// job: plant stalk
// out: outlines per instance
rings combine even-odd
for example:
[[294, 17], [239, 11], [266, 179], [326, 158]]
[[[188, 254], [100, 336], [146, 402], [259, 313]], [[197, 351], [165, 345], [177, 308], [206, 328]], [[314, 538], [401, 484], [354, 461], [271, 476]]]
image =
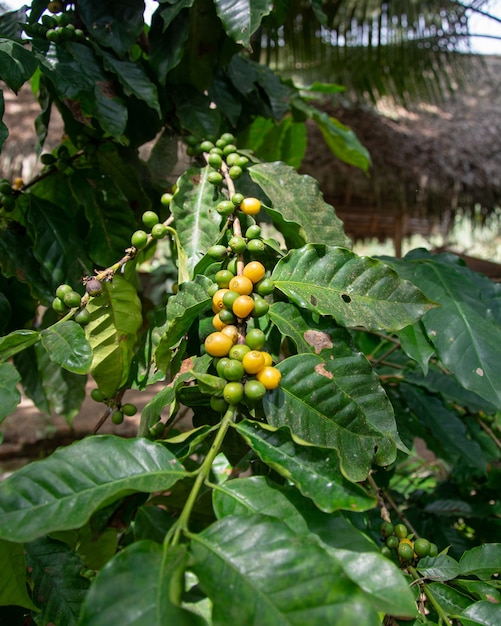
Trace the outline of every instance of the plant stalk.
[[173, 528], [173, 533], [168, 533], [164, 542], [164, 548], [168, 545], [173, 546], [178, 544], [182, 534], [188, 530], [188, 525], [192, 510], [198, 497], [200, 490], [210, 473], [215, 458], [219, 452], [223, 441], [230, 425], [234, 420], [236, 413], [236, 405], [230, 405], [224, 415], [210, 449], [199, 469], [195, 481], [181, 513], [176, 523]]
[[[423, 591], [430, 603], [434, 608], [438, 615], [440, 620], [442, 620], [445, 626], [452, 626], [452, 623], [443, 609], [436, 599], [433, 594], [425, 583], [423, 583], [422, 586]], [[421, 578], [416, 570], [413, 566], [409, 566], [407, 569], [414, 579], [417, 580]]]

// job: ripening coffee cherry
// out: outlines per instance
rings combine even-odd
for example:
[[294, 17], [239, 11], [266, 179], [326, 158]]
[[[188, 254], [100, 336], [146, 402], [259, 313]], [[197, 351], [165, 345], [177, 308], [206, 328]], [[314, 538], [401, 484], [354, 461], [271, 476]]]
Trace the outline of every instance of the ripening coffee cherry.
[[121, 406], [121, 410], [125, 416], [134, 416], [137, 412], [137, 406], [131, 403], [126, 403]]
[[153, 211], [147, 211], [143, 213], [142, 218], [142, 222], [146, 227], [150, 229], [154, 226], [160, 222], [159, 218], [157, 214]]
[[233, 345], [232, 339], [221, 331], [217, 331], [210, 334], [206, 339], [204, 343], [206, 352], [212, 356], [219, 357], [223, 357], [228, 355], [229, 351]]
[[406, 538], [408, 533], [408, 530], [405, 524], [400, 523], [400, 524], [395, 525], [394, 529], [394, 533], [397, 538], [402, 539]]
[[82, 307], [84, 308], [81, 308], [75, 313], [74, 317], [74, 321], [83, 326], [84, 325], [88, 324], [90, 321], [90, 313], [86, 307]]
[[234, 236], [229, 239], [228, 245], [234, 253], [238, 254], [243, 252], [246, 250], [247, 244], [244, 238], [240, 236]]
[[256, 198], [250, 197], [246, 197], [241, 201], [239, 209], [245, 214], [250, 215], [254, 215], [258, 214], [261, 208], [261, 202]]
[[417, 538], [414, 543], [414, 551], [419, 558], [429, 556], [431, 547], [431, 543], [427, 539], [423, 538]]
[[92, 278], [86, 282], [85, 287], [87, 293], [92, 297], [96, 297], [102, 294], [102, 285], [100, 281], [94, 278]]
[[252, 401], [257, 401], [263, 398], [266, 393], [266, 387], [262, 383], [257, 380], [250, 379], [245, 382], [244, 387], [244, 393], [247, 398]]
[[394, 531], [394, 525], [388, 522], [383, 522], [380, 527], [380, 530], [381, 536], [385, 539], [392, 535]]
[[124, 416], [123, 412], [117, 409], [113, 412], [111, 416], [111, 420], [113, 424], [118, 425], [122, 424], [124, 420]]
[[171, 193], [167, 193], [167, 192], [161, 195], [160, 201], [163, 206], [169, 206], [171, 203], [173, 196]]
[[242, 169], [238, 165], [234, 165], [229, 168], [229, 175], [232, 180], [236, 180], [242, 176]]
[[265, 268], [261, 262], [257, 261], [251, 261], [244, 266], [243, 272], [243, 276], [249, 278], [253, 283], [257, 283], [264, 277], [265, 273]]
[[272, 366], [264, 366], [256, 375], [257, 380], [263, 384], [267, 390], [271, 390], [276, 388], [279, 386], [281, 378], [281, 374], [279, 370]]
[[151, 231], [151, 235], [154, 239], [159, 240], [164, 238], [167, 234], [167, 227], [162, 223], [157, 223], [152, 227]]
[[219, 185], [223, 182], [223, 177], [219, 172], [215, 171], [210, 171], [207, 177], [208, 182], [209, 182], [214, 185]]
[[235, 276], [231, 279], [229, 283], [229, 287], [230, 291], [236, 292], [240, 295], [250, 295], [253, 290], [253, 284], [251, 279], [244, 275], [239, 276]]
[[95, 388], [91, 391], [90, 395], [93, 400], [97, 402], [102, 402], [106, 399], [105, 396], [99, 388]]
[[414, 557], [414, 549], [412, 543], [406, 539], [402, 539], [399, 544], [397, 549], [398, 557], [404, 561], [411, 561]]
[[207, 251], [207, 255], [213, 259], [216, 260], [223, 260], [225, 256], [229, 253], [226, 247], [222, 245], [212, 245]]
[[213, 410], [219, 413], [225, 412], [226, 411], [228, 407], [228, 403], [226, 401], [223, 397], [211, 396], [210, 401], [210, 405]]
[[131, 242], [132, 246], [139, 250], [143, 249], [147, 245], [148, 237], [147, 233], [143, 230], [138, 230], [133, 233], [131, 238]]
[[64, 295], [63, 300], [64, 303], [67, 307], [72, 308], [80, 306], [81, 298], [80, 294], [78, 292], [71, 290]]
[[265, 360], [263, 354], [258, 350], [251, 350], [243, 356], [242, 362], [244, 370], [248, 374], [257, 374], [265, 365]]
[[225, 385], [223, 392], [223, 397], [225, 401], [229, 404], [237, 404], [243, 399], [244, 391], [244, 385], [240, 382], [230, 382]]
[[260, 238], [261, 234], [261, 227], [256, 224], [252, 224], [254, 225], [249, 226], [245, 233], [245, 237], [250, 240], [252, 239], [256, 239]]
[[53, 300], [52, 303], [52, 309], [58, 313], [63, 313], [67, 312], [68, 308], [61, 299], [56, 296]]
[[226, 269], [222, 269], [217, 272], [215, 276], [215, 280], [220, 288], [228, 288], [230, 282], [234, 276], [233, 273]]
[[266, 335], [261, 329], [255, 328], [248, 331], [245, 338], [245, 343], [253, 350], [261, 350], [266, 342]]
[[232, 311], [238, 318], [243, 319], [247, 318], [252, 312], [254, 308], [254, 300], [250, 296], [246, 295], [239, 295], [235, 300], [232, 307]]
[[56, 292], [56, 297], [60, 299], [61, 300], [63, 300], [65, 295], [70, 292], [74, 290], [73, 289], [70, 285], [66, 284], [62, 284], [57, 287]]

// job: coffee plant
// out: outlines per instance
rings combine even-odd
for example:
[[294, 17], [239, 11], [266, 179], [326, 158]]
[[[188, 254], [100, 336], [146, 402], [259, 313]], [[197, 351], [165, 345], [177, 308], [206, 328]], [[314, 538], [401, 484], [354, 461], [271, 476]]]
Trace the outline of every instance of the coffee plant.
[[[0, 77], [14, 92], [29, 80], [42, 108], [36, 122], [41, 168], [32, 178], [1, 181], [0, 236], [0, 421], [16, 411], [21, 387], [42, 412], [62, 414], [70, 424], [80, 409], [90, 379], [96, 411], [96, 432], [14, 472], [0, 482], [0, 624], [78, 625], [347, 625], [408, 624], [497, 626], [501, 621], [500, 386], [501, 292], [498, 284], [468, 269], [457, 256], [414, 250], [403, 259], [362, 257], [354, 253], [333, 207], [326, 203], [315, 180], [296, 171], [305, 147], [305, 119], [320, 125], [328, 147], [347, 162], [368, 169], [368, 155], [350, 131], [314, 107], [309, 96], [248, 57], [261, 21], [286, 19], [270, 2], [160, 1], [149, 26], [144, 24], [142, 2], [35, 2], [26, 10], [4, 14], [0, 23]], [[98, 434], [107, 419], [117, 426], [138, 411], [124, 396], [129, 389], [148, 390], [159, 388], [137, 417], [137, 437]], [[53, 106], [62, 114], [66, 133], [54, 151], [42, 150]], [[179, 173], [173, 169], [183, 145], [187, 164]], [[138, 149], [156, 138], [147, 158]]]

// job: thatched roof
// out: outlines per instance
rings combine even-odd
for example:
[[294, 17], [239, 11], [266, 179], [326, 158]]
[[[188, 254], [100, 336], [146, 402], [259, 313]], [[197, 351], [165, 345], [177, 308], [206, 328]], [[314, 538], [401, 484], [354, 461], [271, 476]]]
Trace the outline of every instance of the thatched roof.
[[342, 108], [326, 104], [326, 110], [355, 131], [362, 144], [369, 150], [373, 163], [369, 176], [327, 154], [319, 131], [311, 127], [308, 154], [302, 166], [303, 172], [309, 173], [319, 181], [327, 201], [333, 205], [344, 220], [349, 233], [353, 238], [377, 237], [382, 238], [400, 236], [436, 229], [447, 230], [453, 212], [459, 209], [472, 213], [479, 210], [485, 216], [501, 205], [501, 56], [481, 57], [470, 56], [471, 66], [467, 81], [440, 105], [417, 104], [411, 111], [381, 102], [377, 110], [366, 108]]

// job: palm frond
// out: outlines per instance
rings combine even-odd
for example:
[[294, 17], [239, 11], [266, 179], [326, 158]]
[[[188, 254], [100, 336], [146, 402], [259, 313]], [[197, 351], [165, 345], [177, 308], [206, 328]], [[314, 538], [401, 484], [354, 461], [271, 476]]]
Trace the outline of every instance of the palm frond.
[[322, 3], [303, 0], [291, 0], [285, 21], [278, 26], [272, 22], [265, 23], [262, 32], [259, 52], [261, 59], [285, 76], [304, 84], [318, 80], [343, 84], [353, 99], [375, 101], [383, 96], [390, 96], [405, 103], [415, 98], [437, 100], [460, 82], [463, 76], [462, 58], [468, 50], [468, 17], [470, 9], [479, 10], [486, 0], [477, 0], [468, 6], [452, 0], [429, 0], [425, 3], [414, 0], [335, 0]]

